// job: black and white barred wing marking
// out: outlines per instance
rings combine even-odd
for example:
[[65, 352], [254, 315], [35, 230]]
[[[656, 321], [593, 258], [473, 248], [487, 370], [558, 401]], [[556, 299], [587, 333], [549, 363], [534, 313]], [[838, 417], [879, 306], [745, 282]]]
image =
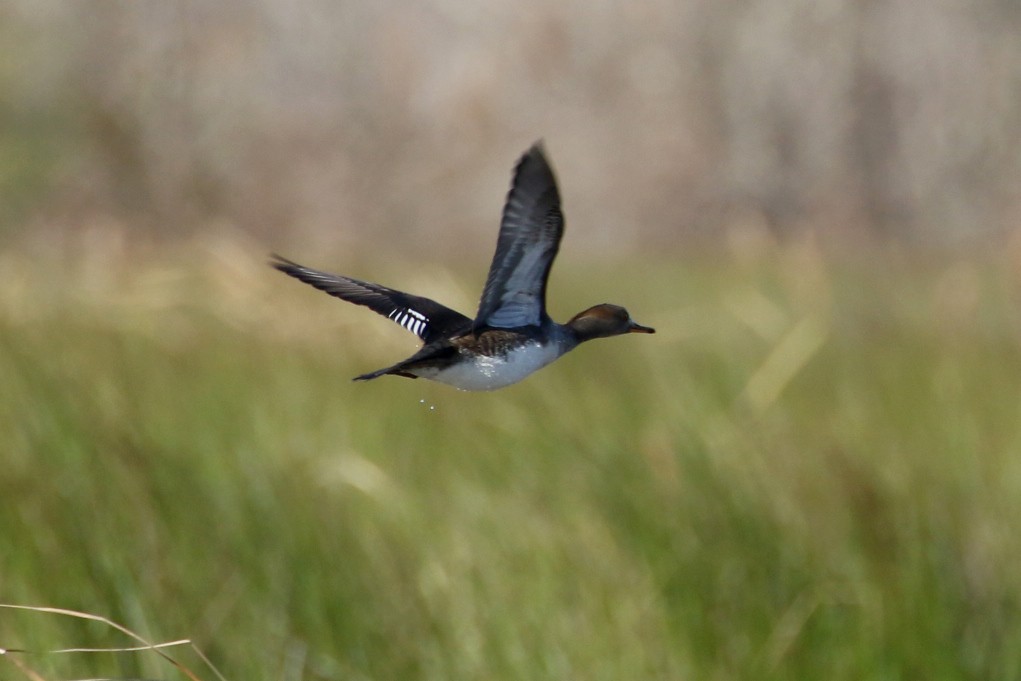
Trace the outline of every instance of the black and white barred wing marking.
[[282, 272], [329, 294], [355, 304], [365, 306], [395, 322], [418, 336], [427, 343], [450, 334], [453, 330], [470, 329], [471, 319], [430, 299], [405, 293], [379, 285], [340, 275], [332, 274], [308, 268], [274, 254], [271, 265]]
[[558, 251], [564, 224], [555, 177], [544, 155], [541, 143], [536, 143], [520, 160], [515, 170], [512, 186], [505, 203], [497, 245], [474, 325], [476, 331], [483, 327], [506, 328], [541, 325], [544, 317], [546, 286], [551, 266]]
[[425, 332], [429, 324], [429, 320], [426, 315], [414, 309], [407, 307], [396, 307], [386, 316], [424, 339]]

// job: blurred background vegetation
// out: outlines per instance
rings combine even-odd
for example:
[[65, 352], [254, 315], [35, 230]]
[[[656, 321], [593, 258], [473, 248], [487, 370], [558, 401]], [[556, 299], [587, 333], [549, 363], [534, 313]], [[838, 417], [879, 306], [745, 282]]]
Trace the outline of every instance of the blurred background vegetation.
[[500, 2], [472, 8], [455, 3], [249, 2], [75, 2], [6, 0], [0, 7], [4, 60], [0, 72], [1, 174], [5, 241], [26, 230], [73, 231], [97, 223], [173, 237], [223, 224], [279, 243], [287, 236], [358, 249], [366, 240], [447, 254], [456, 243], [490, 247], [494, 217], [513, 159], [536, 138], [543, 135], [561, 172], [570, 219], [584, 230], [573, 249], [679, 248], [692, 236], [714, 239], [729, 225], [760, 224], [777, 233], [812, 231], [956, 241], [1002, 235], [1021, 221], [1018, 169], [1021, 157], [1021, 10], [1014, 2], [802, 1], [589, 3]]
[[[183, 2], [0, 0], [0, 603], [59, 606], [111, 617], [156, 641], [191, 637], [230, 679], [1021, 679], [1021, 40], [1021, 5], [1004, 0], [532, 2]], [[500, 209], [517, 156], [542, 136], [559, 175], [568, 228], [549, 297], [555, 319], [604, 300], [623, 304], [659, 334], [587, 346], [518, 386], [482, 396], [397, 378], [355, 385], [347, 379], [411, 353], [415, 340], [393, 325], [292, 282], [265, 266], [267, 252], [394, 286], [473, 312], [495, 241]], [[0, 656], [2, 678], [181, 677], [146, 654], [21, 654], [34, 676]], [[37, 613], [0, 610], [0, 649], [129, 645], [109, 627]], [[186, 650], [178, 653], [206, 680], [216, 676]]]

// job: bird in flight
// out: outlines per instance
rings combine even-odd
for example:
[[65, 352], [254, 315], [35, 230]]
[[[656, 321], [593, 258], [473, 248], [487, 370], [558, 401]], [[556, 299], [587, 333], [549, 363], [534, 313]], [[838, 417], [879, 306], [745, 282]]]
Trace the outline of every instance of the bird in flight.
[[474, 320], [435, 301], [357, 279], [314, 270], [273, 254], [270, 264], [282, 272], [331, 295], [375, 311], [419, 336], [424, 345], [412, 356], [386, 368], [358, 376], [353, 380], [364, 381], [387, 375], [429, 379], [470, 391], [490, 391], [514, 384], [588, 340], [630, 333], [655, 333], [654, 329], [635, 322], [625, 308], [606, 303], [587, 308], [563, 324], [555, 323], [546, 312], [546, 283], [563, 234], [564, 222], [556, 180], [539, 141], [519, 159], [503, 211], [497, 246]]

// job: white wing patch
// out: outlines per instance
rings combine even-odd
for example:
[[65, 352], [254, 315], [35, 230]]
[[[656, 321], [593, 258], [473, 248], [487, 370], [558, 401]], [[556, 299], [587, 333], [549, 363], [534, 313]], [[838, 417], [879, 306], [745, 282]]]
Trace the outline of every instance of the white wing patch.
[[422, 337], [427, 327], [429, 321], [427, 317], [418, 311], [408, 308], [395, 308], [387, 317], [419, 336]]

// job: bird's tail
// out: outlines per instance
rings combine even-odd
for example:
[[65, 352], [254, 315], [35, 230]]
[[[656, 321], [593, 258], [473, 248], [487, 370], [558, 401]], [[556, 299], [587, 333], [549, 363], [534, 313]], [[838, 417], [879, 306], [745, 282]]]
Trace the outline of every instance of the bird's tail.
[[403, 363], [377, 370], [372, 372], [357, 376], [352, 380], [357, 381], [365, 381], [372, 380], [384, 375], [395, 375], [415, 379], [418, 377], [403, 370]]

